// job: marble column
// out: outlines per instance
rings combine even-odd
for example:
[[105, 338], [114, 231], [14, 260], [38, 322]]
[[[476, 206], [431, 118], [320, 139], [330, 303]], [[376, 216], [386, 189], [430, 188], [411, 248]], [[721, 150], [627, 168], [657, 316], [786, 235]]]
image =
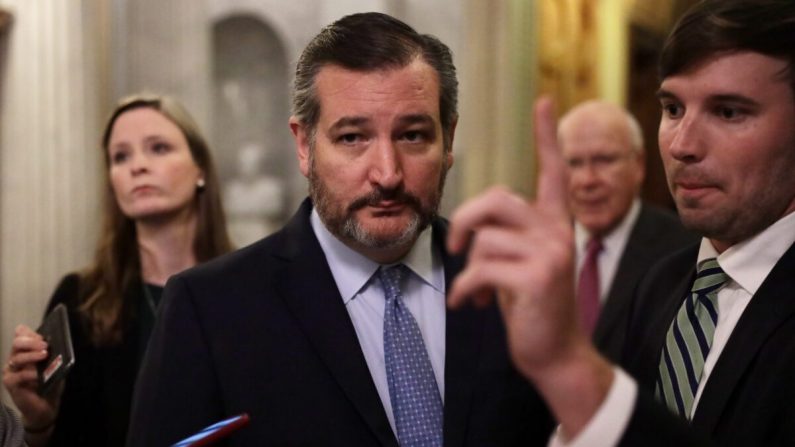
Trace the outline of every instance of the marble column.
[[13, 22], [2, 38], [0, 101], [0, 354], [3, 362], [7, 357], [15, 326], [20, 323], [38, 327], [45, 306], [60, 277], [85, 265], [91, 257], [99, 225], [98, 200], [102, 171], [100, 151], [98, 143], [107, 83], [103, 64], [106, 5], [103, 0], [7, 0], [1, 5], [13, 14]]
[[536, 167], [532, 144], [532, 105], [536, 90], [537, 42], [535, 2], [527, 2], [520, 0], [504, 0], [489, 2], [471, 0], [466, 3], [463, 28], [468, 32], [463, 36], [464, 50], [457, 59], [461, 82], [460, 118], [456, 138], [457, 162], [460, 175], [460, 192], [462, 198], [471, 197], [493, 184], [504, 184], [526, 194], [532, 193], [535, 182]]

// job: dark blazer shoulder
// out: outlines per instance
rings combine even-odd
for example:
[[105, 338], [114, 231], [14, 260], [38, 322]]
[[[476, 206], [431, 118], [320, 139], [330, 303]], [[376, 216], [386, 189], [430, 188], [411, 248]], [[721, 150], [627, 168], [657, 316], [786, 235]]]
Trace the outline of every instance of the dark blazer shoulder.
[[[639, 397], [622, 445], [709, 445], [713, 442], [723, 445], [792, 445], [795, 440], [795, 426], [786, 422], [795, 419], [795, 390], [791, 378], [795, 372], [795, 349], [792, 340], [795, 335], [795, 303], [792, 299], [792, 291], [795, 287], [795, 244], [781, 257], [759, 287], [740, 317], [718, 359], [704, 388], [694, 416], [686, 431], [676, 417], [666, 413], [652, 396], [661, 347], [666, 333], [693, 280], [698, 247], [691, 247], [670, 257], [654, 271], [642, 286], [636, 313], [633, 318], [632, 340], [643, 340], [632, 354], [629, 372], [635, 374], [640, 386]], [[661, 444], [655, 442], [662, 439], [677, 441]]]
[[272, 234], [248, 246], [235, 250], [179, 273], [174, 277], [190, 281], [220, 281], [227, 283], [232, 279], [242, 276], [255, 275], [259, 278], [264, 273], [263, 264], [267, 264], [279, 259], [290, 259], [308, 250], [314, 255], [322, 255], [322, 251], [310, 223], [311, 204], [307, 199], [286, 225]]
[[655, 205], [643, 202], [639, 219], [639, 223], [643, 226], [650, 227], [658, 231], [661, 236], [678, 244], [687, 244], [700, 239], [700, 236], [684, 227], [678, 215], [672, 211]]
[[[55, 446], [69, 446], [74, 445], [89, 446], [120, 445], [126, 436], [130, 402], [136, 373], [137, 339], [137, 318], [129, 321], [121, 343], [108, 346], [98, 346], [93, 343], [89, 334], [90, 325], [80, 311], [86, 293], [84, 280], [81, 274], [74, 272], [63, 277], [56, 287], [46, 308], [45, 314], [50, 312], [56, 305], [66, 305], [76, 362], [66, 378], [60, 402], [60, 410], [48, 445]], [[135, 291], [129, 290], [125, 292], [125, 300], [130, 301], [136, 298]]]
[[60, 280], [53, 293], [46, 307], [45, 314], [49, 313], [53, 308], [59, 304], [64, 304], [68, 309], [73, 310], [77, 308], [79, 304], [79, 294], [81, 283], [81, 277], [77, 272], [73, 272], [66, 275]]
[[662, 345], [662, 340], [688, 288], [694, 274], [699, 244], [693, 243], [666, 256], [649, 269], [635, 291], [629, 315], [626, 338], [627, 342], [623, 349], [621, 364], [637, 379], [648, 386], [653, 379], [656, 370], [645, 365], [656, 364], [657, 360], [650, 358], [658, 356]]
[[677, 215], [672, 211], [644, 202], [641, 206], [641, 210], [637, 220], [630, 234], [628, 245], [638, 250], [637, 254], [645, 253], [648, 258], [656, 261], [680, 248], [700, 240], [700, 236], [685, 228]]
[[598, 348], [613, 361], [619, 361], [623, 350], [630, 311], [637, 286], [646, 275], [650, 268], [671, 253], [699, 240], [698, 236], [683, 227], [677, 215], [672, 212], [643, 202], [638, 218], [630, 232], [625, 248], [620, 259], [593, 337]]

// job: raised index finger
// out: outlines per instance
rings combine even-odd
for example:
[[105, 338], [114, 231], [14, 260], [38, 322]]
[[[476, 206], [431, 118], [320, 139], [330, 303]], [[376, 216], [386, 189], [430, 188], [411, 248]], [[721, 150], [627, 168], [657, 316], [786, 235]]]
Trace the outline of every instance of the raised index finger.
[[537, 200], [538, 205], [548, 211], [563, 216], [567, 216], [566, 195], [567, 173], [565, 163], [557, 143], [557, 127], [554, 103], [550, 97], [546, 96], [536, 101], [534, 112], [534, 131], [537, 151], [541, 168], [538, 181]]

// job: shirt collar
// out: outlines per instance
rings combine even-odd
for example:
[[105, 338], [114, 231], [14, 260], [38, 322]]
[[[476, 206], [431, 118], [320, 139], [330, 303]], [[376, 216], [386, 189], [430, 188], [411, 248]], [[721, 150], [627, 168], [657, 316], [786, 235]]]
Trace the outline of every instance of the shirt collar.
[[[349, 247], [330, 233], [318, 215], [317, 211], [313, 208], [310, 219], [311, 225], [325, 255], [335, 281], [345, 304], [355, 297], [378, 269], [380, 265]], [[423, 281], [441, 293], [445, 292], [444, 276], [439, 253], [432, 246], [432, 232], [430, 226], [421, 232], [409, 253], [399, 262], [404, 264]]]
[[720, 266], [727, 275], [742, 288], [752, 295], [756, 292], [775, 265], [795, 241], [795, 213], [790, 213], [777, 221], [760, 233], [751, 238], [732, 246], [719, 255], [707, 237], [702, 239], [698, 255], [698, 262], [711, 258], [716, 257]]

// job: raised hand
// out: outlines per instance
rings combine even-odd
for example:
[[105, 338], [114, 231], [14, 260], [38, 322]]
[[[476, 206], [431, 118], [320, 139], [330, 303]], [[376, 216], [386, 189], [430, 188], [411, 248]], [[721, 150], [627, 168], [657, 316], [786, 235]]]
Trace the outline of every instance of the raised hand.
[[574, 245], [573, 228], [566, 204], [566, 168], [557, 145], [557, 132], [552, 100], [540, 99], [535, 106], [535, 136], [542, 170], [539, 175], [537, 200], [531, 203], [503, 188], [494, 188], [464, 204], [453, 214], [448, 242], [449, 251], [461, 252], [469, 245], [467, 266], [457, 277], [448, 296], [449, 304], [455, 308], [468, 300], [480, 305], [496, 296], [507, 328], [509, 348], [516, 367], [537, 386], [558, 419], [569, 433], [576, 433], [584, 425], [601, 402], [612, 380], [612, 369], [597, 353], [577, 323], [574, 294]]
[[542, 169], [539, 176], [537, 201], [528, 202], [504, 188], [496, 187], [460, 207], [453, 215], [448, 243], [453, 252], [461, 251], [471, 237], [467, 268], [456, 278], [449, 296], [450, 304], [454, 306], [469, 298], [482, 303], [497, 292], [508, 331], [512, 354], [517, 365], [526, 375], [531, 376], [541, 367], [549, 365], [570, 340], [581, 333], [576, 326], [574, 314], [573, 285], [574, 253], [572, 224], [566, 206], [566, 173], [564, 163], [557, 147], [554, 108], [549, 98], [537, 102], [535, 113], [537, 146]]
[[62, 386], [57, 387], [44, 397], [38, 394], [38, 380], [36, 364], [46, 358], [47, 344], [40, 335], [27, 326], [20, 325], [15, 328], [15, 336], [12, 343], [12, 349], [3, 371], [3, 383], [22, 416], [23, 424], [26, 428], [38, 431], [52, 425], [57, 415]]

